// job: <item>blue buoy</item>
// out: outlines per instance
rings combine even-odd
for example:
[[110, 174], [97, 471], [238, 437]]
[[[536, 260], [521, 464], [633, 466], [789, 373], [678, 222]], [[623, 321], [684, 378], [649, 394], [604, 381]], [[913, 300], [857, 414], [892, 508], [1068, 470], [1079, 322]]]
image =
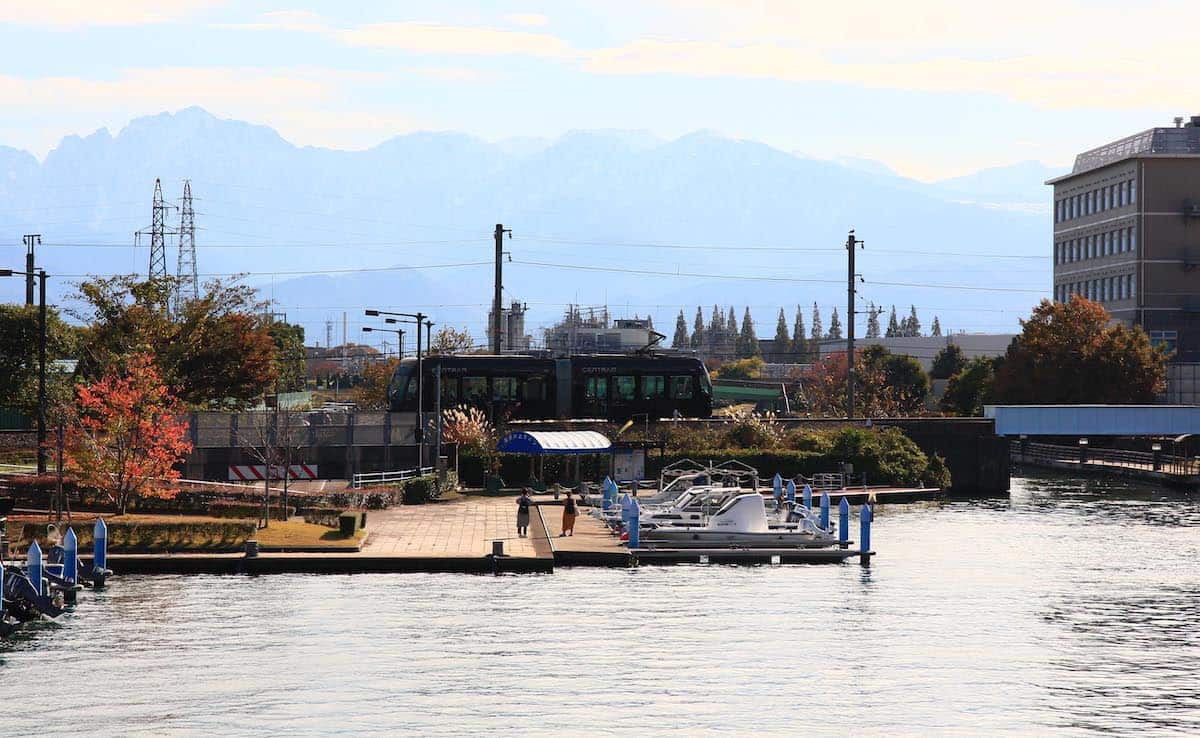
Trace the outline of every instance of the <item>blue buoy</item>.
[[849, 516], [850, 515], [849, 504], [846, 498], [842, 497], [839, 506], [839, 526], [838, 539], [840, 543], [848, 543], [848, 538]]
[[43, 571], [42, 552], [37, 541], [35, 539], [29, 547], [27, 553], [27, 575], [30, 582], [34, 587], [38, 594], [45, 594], [43, 586]]
[[803, 504], [805, 507], [811, 510], [812, 506], [812, 487], [808, 484], [804, 484], [802, 495]]
[[63, 578], [72, 584], [76, 584], [78, 579], [78, 539], [72, 528], [68, 528], [68, 530], [64, 537], [64, 561]]
[[94, 543], [92, 569], [95, 576], [103, 577], [106, 572], [107, 542], [107, 526], [102, 518], [98, 518], [94, 527]]
[[796, 499], [796, 489], [794, 480], [789, 479], [787, 483], [786, 492], [786, 498], [789, 503], [794, 506]]
[[862, 504], [860, 512], [860, 552], [866, 554], [870, 552], [870, 537], [872, 514], [870, 506], [866, 504]]
[[827, 492], [822, 492], [820, 499], [820, 526], [823, 531], [829, 531], [830, 506], [830, 499]]
[[635, 498], [631, 498], [630, 513], [628, 524], [628, 548], [633, 549], [640, 547], [640, 505]]

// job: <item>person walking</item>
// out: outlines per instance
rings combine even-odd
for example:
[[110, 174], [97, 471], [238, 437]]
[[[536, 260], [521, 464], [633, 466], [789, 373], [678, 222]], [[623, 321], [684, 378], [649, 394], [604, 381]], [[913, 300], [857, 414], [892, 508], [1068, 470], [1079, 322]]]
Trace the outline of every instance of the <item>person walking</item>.
[[521, 494], [517, 499], [518, 510], [517, 513], [517, 529], [519, 537], [527, 537], [530, 518], [530, 506], [532, 501], [527, 490], [521, 492]]
[[572, 491], [568, 490], [566, 498], [564, 502], [562, 520], [562, 530], [560, 537], [569, 535], [573, 536], [573, 531], [577, 513], [576, 502], [573, 496]]

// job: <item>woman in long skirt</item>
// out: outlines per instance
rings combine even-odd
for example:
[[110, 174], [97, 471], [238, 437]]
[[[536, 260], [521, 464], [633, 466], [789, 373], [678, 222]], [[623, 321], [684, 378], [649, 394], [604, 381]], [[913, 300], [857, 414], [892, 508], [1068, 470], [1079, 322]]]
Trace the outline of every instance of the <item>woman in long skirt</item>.
[[526, 537], [528, 530], [530, 518], [530, 511], [531, 499], [527, 491], [523, 491], [517, 499], [518, 510], [517, 515], [517, 529], [519, 537]]
[[576, 502], [572, 496], [572, 492], [568, 489], [563, 508], [562, 523], [562, 531], [559, 537], [569, 535], [573, 536], [573, 530], [577, 513]]

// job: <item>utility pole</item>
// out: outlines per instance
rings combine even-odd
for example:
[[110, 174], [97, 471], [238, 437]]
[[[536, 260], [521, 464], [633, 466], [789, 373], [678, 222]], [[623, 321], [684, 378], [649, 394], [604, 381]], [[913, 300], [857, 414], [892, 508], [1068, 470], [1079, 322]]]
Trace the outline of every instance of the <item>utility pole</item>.
[[34, 303], [35, 261], [35, 245], [41, 245], [41, 234], [28, 234], [23, 236], [23, 244], [27, 247], [26, 262], [26, 306], [32, 306]]
[[847, 419], [853, 419], [855, 412], [855, 345], [855, 280], [857, 276], [855, 269], [855, 256], [856, 246], [862, 246], [864, 242], [856, 238], [855, 231], [851, 229], [848, 235], [846, 245], [848, 256], [848, 275], [847, 286], [848, 296], [847, 319], [847, 382], [846, 415]]
[[502, 263], [504, 234], [508, 233], [511, 240], [512, 229], [505, 229], [502, 224], [496, 224], [494, 233], [495, 245], [495, 267], [493, 313], [492, 327], [493, 331], [492, 344], [493, 353], [497, 355], [502, 353], [501, 331], [502, 321]]
[[46, 275], [45, 271], [38, 271], [39, 282], [39, 372], [38, 397], [38, 414], [37, 435], [38, 439], [37, 460], [37, 471], [39, 476], [46, 474], [47, 468], [47, 405], [46, 382], [47, 360], [47, 336]]

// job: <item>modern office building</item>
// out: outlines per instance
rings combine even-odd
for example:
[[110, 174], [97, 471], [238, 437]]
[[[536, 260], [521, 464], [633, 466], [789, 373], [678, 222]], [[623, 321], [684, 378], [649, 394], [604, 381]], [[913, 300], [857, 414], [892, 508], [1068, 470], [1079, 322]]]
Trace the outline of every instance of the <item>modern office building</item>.
[[1076, 293], [1101, 303], [1115, 318], [1144, 328], [1154, 344], [1165, 344], [1173, 353], [1174, 364], [1200, 363], [1200, 220], [1200, 115], [1186, 123], [1177, 117], [1174, 127], [1153, 128], [1077, 155], [1072, 172], [1046, 182], [1054, 188], [1053, 226], [1054, 298], [1063, 302]]

